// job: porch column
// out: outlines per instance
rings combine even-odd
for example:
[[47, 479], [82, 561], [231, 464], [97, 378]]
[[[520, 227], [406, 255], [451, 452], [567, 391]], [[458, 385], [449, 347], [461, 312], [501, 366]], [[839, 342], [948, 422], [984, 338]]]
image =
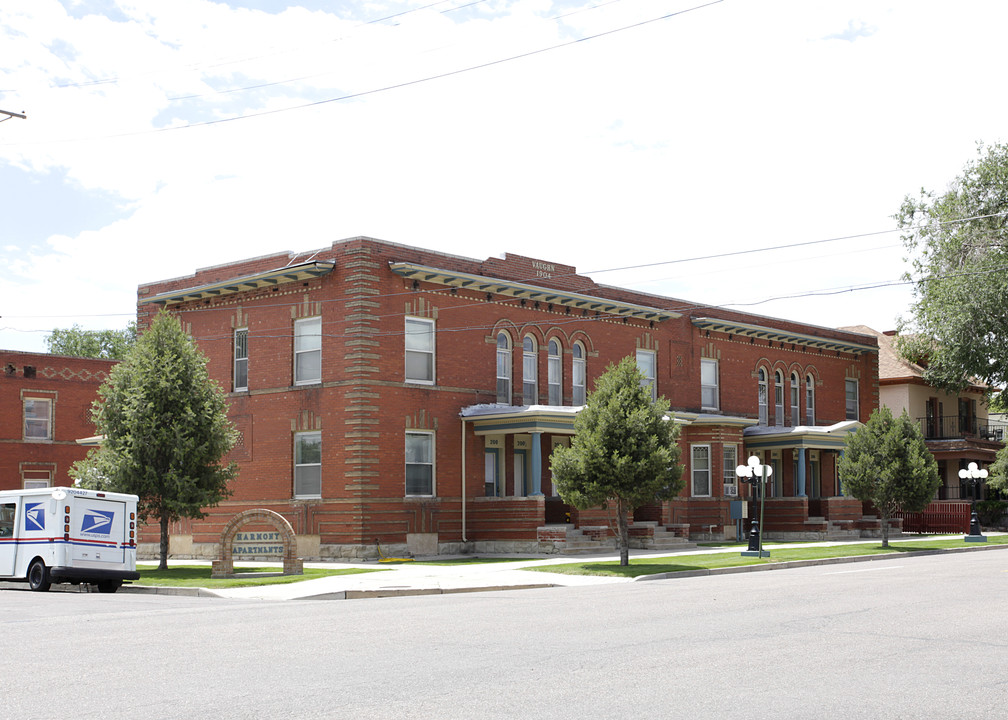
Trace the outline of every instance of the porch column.
[[796, 480], [797, 484], [797, 489], [796, 496], [801, 497], [806, 496], [806, 451], [804, 447], [798, 449], [798, 475]]
[[844, 494], [838, 467], [839, 460], [844, 456], [844, 450], [840, 450], [835, 456], [834, 467], [834, 474], [835, 478], [837, 495], [842, 497]]
[[532, 437], [531, 478], [532, 482], [530, 496], [543, 496], [541, 488], [542, 470], [541, 432], [533, 432], [531, 436]]

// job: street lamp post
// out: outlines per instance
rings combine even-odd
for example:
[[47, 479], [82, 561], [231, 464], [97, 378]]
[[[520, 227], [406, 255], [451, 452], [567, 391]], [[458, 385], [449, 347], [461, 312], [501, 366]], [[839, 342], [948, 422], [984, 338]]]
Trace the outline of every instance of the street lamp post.
[[967, 469], [961, 469], [958, 474], [962, 481], [972, 486], [973, 490], [971, 494], [971, 522], [968, 536], [963, 537], [966, 542], [986, 542], [987, 538], [982, 533], [976, 511], [976, 500], [977, 490], [982, 481], [988, 477], [988, 471], [985, 469], [978, 469], [977, 462], [970, 462]]
[[735, 472], [741, 482], [752, 485], [755, 492], [759, 492], [760, 502], [760, 509], [759, 520], [753, 515], [749, 541], [748, 550], [742, 552], [741, 556], [770, 557], [770, 552], [762, 550], [762, 533], [763, 515], [765, 499], [765, 484], [768, 478], [772, 476], [772, 466], [761, 464], [759, 457], [753, 456], [748, 458], [747, 465], [738, 465]]

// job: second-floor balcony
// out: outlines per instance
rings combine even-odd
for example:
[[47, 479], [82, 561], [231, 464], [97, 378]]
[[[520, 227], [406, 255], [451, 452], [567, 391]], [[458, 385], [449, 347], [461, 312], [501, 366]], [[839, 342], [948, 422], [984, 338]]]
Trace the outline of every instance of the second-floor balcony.
[[926, 440], [977, 439], [999, 442], [1004, 442], [1008, 436], [1008, 425], [1002, 422], [992, 423], [983, 418], [952, 416], [940, 416], [942, 417], [917, 418]]

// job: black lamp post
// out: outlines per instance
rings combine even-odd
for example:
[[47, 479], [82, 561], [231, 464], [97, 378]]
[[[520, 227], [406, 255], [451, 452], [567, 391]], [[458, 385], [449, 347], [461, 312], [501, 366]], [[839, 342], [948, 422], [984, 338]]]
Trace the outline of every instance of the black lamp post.
[[977, 462], [970, 462], [967, 469], [961, 469], [958, 474], [962, 481], [972, 486], [971, 501], [971, 522], [968, 536], [963, 537], [965, 542], [986, 542], [987, 538], [982, 533], [976, 511], [976, 497], [978, 489], [983, 480], [988, 477], [988, 471], [985, 469], [978, 469]]
[[758, 521], [753, 513], [748, 549], [742, 552], [741, 556], [770, 557], [770, 552], [762, 550], [762, 535], [761, 530], [765, 497], [765, 482], [772, 474], [772, 467], [761, 464], [760, 459], [754, 455], [748, 458], [747, 465], [739, 465], [736, 469], [736, 475], [742, 483], [750, 484], [759, 495], [760, 501], [760, 516]]

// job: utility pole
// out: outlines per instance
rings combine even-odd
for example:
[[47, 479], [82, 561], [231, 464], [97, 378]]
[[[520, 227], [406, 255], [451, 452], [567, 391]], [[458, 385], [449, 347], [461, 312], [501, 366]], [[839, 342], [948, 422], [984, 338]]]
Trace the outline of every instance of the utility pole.
[[4, 122], [13, 118], [26, 119], [26, 114], [13, 112], [0, 109], [0, 114], [5, 115], [0, 121], [0, 122]]

